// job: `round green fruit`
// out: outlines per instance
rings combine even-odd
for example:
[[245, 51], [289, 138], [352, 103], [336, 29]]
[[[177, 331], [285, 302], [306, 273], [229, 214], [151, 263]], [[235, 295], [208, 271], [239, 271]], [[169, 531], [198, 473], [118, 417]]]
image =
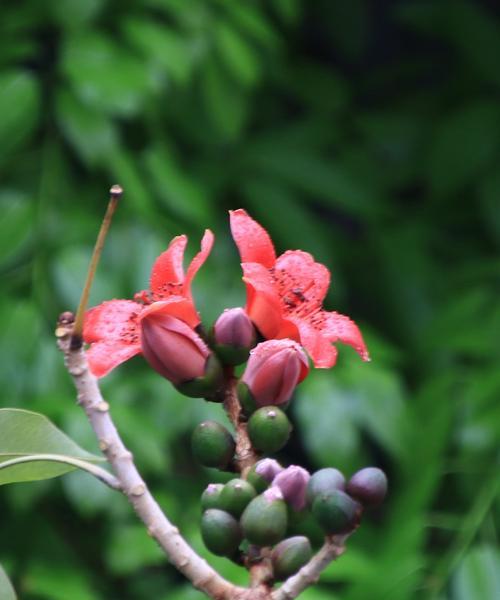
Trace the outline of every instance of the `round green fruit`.
[[215, 421], [204, 421], [195, 428], [192, 435], [192, 451], [197, 461], [201, 464], [207, 467], [213, 467], [223, 469], [227, 466], [233, 457], [235, 449], [235, 444], [233, 438], [227, 429]]
[[276, 580], [281, 581], [286, 579], [290, 576], [294, 574], [312, 558], [312, 550], [311, 545], [307, 537], [301, 536], [296, 536], [284, 540], [275, 547], [271, 555], [271, 559], [273, 566], [274, 576]]
[[208, 509], [202, 514], [201, 529], [202, 538], [207, 549], [213, 553], [220, 556], [232, 556], [238, 548], [242, 540], [242, 535], [240, 525], [234, 517], [225, 511], [217, 509]]
[[231, 480], [225, 484], [221, 492], [220, 497], [221, 508], [238, 518], [252, 499], [256, 496], [256, 492], [253, 486], [247, 481], [238, 478]]
[[242, 514], [241, 521], [244, 537], [252, 544], [260, 546], [268, 546], [273, 545], [280, 541], [284, 537], [287, 527], [287, 508], [285, 502], [268, 490], [268, 491], [252, 500], [248, 505]]
[[330, 534], [340, 534], [350, 532], [357, 524], [360, 505], [344, 492], [340, 490], [336, 490], [331, 493], [327, 493], [319, 494], [314, 500], [312, 506], [312, 513], [325, 533]]
[[290, 422], [284, 412], [276, 406], [268, 406], [258, 409], [250, 418], [248, 424], [248, 433], [253, 446], [257, 449], [267, 453], [272, 453], [281, 449], [287, 442], [290, 434], [291, 428]]
[[308, 506], [312, 506], [314, 499], [320, 494], [329, 494], [336, 490], [345, 491], [345, 477], [340, 471], [334, 468], [325, 468], [319, 470], [312, 475], [308, 482], [306, 494], [306, 499]]
[[207, 487], [202, 494], [201, 499], [201, 504], [203, 511], [211, 508], [222, 508], [220, 500], [221, 493], [224, 486], [223, 484], [218, 484], [210, 483]]

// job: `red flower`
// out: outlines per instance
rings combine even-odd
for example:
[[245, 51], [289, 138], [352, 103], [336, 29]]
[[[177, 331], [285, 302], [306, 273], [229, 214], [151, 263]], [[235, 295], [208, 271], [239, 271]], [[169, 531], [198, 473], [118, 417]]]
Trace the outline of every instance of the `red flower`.
[[[185, 235], [174, 238], [166, 251], [157, 258], [152, 269], [150, 279], [150, 292], [142, 291], [135, 295], [134, 300], [110, 300], [89, 310], [86, 314], [83, 333], [84, 341], [90, 345], [86, 353], [91, 372], [98, 377], [102, 377], [123, 362], [142, 352], [140, 323], [143, 317], [154, 314], [158, 317], [162, 314], [180, 320], [193, 329], [200, 323], [200, 318], [195, 308], [191, 292], [191, 284], [195, 275], [206, 259], [213, 245], [213, 233], [207, 229], [202, 239], [200, 252], [194, 257], [185, 274], [183, 267], [183, 258], [187, 240]], [[201, 344], [205, 343], [200, 339]]]
[[268, 339], [290, 338], [300, 342], [308, 351], [316, 367], [325, 368], [332, 367], [336, 363], [337, 349], [331, 344], [338, 341], [351, 345], [365, 361], [370, 359], [361, 333], [355, 323], [346, 316], [321, 309], [330, 281], [330, 273], [324, 265], [315, 262], [311, 254], [298, 250], [291, 250], [277, 257], [271, 240], [265, 229], [250, 217], [243, 209], [230, 212], [231, 230], [242, 260], [243, 278], [247, 287], [247, 312], [262, 335]]

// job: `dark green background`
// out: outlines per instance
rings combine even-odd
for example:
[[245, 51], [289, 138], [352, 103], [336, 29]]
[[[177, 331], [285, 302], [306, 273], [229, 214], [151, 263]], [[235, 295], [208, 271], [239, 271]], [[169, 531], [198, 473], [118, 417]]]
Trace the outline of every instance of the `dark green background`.
[[[195, 283], [195, 296], [207, 326], [223, 308], [245, 302], [236, 252], [229, 235], [227, 209], [245, 207], [271, 232], [279, 251], [301, 247], [331, 269], [333, 282], [326, 306], [353, 316], [365, 335], [373, 361], [364, 365], [352, 350], [342, 346], [338, 367], [312, 373], [299, 388], [291, 412], [296, 431], [283, 459], [314, 469], [331, 464], [349, 473], [366, 463], [384, 467], [392, 483], [387, 503], [366, 519], [342, 560], [328, 568], [320, 584], [303, 595], [306, 600], [404, 600], [412, 598], [490, 600], [500, 597], [498, 441], [500, 437], [499, 311], [500, 157], [500, 18], [494, 2], [319, 0], [121, 0], [2, 1], [0, 23], [0, 162], [2, 406], [17, 406], [45, 413], [90, 451], [97, 448], [53, 341], [54, 322], [60, 310], [75, 308], [110, 184], [120, 182], [127, 191], [112, 229], [92, 293], [92, 304], [145, 289], [152, 260], [176, 234], [188, 232], [192, 256], [206, 226], [216, 231], [216, 248]], [[23, 600], [194, 600], [200, 598], [164, 561], [122, 498], [82, 473], [55, 480], [0, 489], [0, 558]], [[196, 548], [205, 554], [198, 535], [199, 495], [206, 484], [221, 477], [195, 467], [189, 453], [189, 430], [207, 415], [221, 416], [220, 407], [179, 396], [138, 358], [107, 377], [102, 385], [120, 430], [160, 502]], [[241, 583], [245, 574], [226, 560], [207, 557], [226, 576]]]

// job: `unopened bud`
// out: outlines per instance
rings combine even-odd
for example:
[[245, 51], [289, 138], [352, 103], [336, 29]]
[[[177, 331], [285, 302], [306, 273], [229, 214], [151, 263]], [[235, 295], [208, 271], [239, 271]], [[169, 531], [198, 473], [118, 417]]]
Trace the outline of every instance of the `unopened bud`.
[[201, 534], [206, 547], [213, 553], [220, 556], [230, 556], [235, 553], [242, 540], [242, 535], [240, 526], [237, 520], [231, 515], [225, 511], [217, 509], [208, 509], [203, 513], [201, 525]]
[[276, 452], [282, 448], [288, 440], [291, 430], [291, 425], [285, 413], [276, 406], [269, 406], [258, 409], [249, 419], [247, 431], [253, 447], [266, 453], [271, 453]]
[[345, 477], [338, 469], [332, 468], [323, 468], [312, 474], [307, 486], [306, 499], [309, 506], [311, 506], [317, 495], [333, 493], [336, 489], [343, 491], [345, 490]]
[[246, 385], [257, 406], [280, 405], [285, 405], [290, 399], [296, 386], [307, 376], [309, 368], [307, 358], [301, 346], [290, 339], [282, 339], [278, 340], [270, 340], [257, 345], [251, 352], [246, 369], [241, 381]]
[[284, 580], [294, 574], [312, 558], [312, 550], [311, 545], [307, 537], [303, 536], [296, 536], [284, 540], [275, 547], [271, 555], [274, 573], [274, 578], [279, 581]]
[[246, 508], [241, 518], [241, 524], [245, 538], [252, 544], [260, 546], [267, 546], [272, 545], [282, 540], [286, 532], [288, 520], [286, 505], [282, 498], [282, 494], [278, 488], [271, 488], [262, 494], [253, 499]]
[[280, 488], [286, 502], [296, 511], [302, 510], [306, 504], [306, 489], [311, 475], [303, 468], [298, 466], [292, 465], [281, 471], [273, 480], [272, 485]]
[[360, 514], [362, 509], [360, 505], [347, 494], [342, 491], [337, 489], [330, 493], [319, 494], [314, 500], [312, 507], [312, 513], [325, 533], [330, 534], [340, 534], [347, 533], [353, 530], [359, 523]]
[[[176, 385], [204, 376], [206, 363], [210, 352], [203, 340], [194, 332], [192, 328], [183, 321], [166, 313], [161, 307], [153, 305], [141, 319], [141, 338], [142, 352], [146, 359], [153, 368], [164, 377]], [[159, 305], [164, 303], [155, 303]]]
[[256, 331], [250, 319], [243, 308], [232, 308], [224, 311], [219, 317], [215, 323], [213, 333], [213, 337], [216, 351], [224, 364], [231, 365], [237, 365], [246, 361], [248, 357], [250, 349], [255, 345], [256, 337]]
[[259, 461], [251, 467], [247, 475], [247, 479], [253, 486], [258, 493], [264, 492], [277, 474], [284, 469], [275, 459], [266, 458]]
[[387, 492], [387, 477], [383, 471], [374, 467], [367, 467], [355, 473], [348, 483], [347, 488], [348, 493], [366, 506], [376, 506], [382, 503]]

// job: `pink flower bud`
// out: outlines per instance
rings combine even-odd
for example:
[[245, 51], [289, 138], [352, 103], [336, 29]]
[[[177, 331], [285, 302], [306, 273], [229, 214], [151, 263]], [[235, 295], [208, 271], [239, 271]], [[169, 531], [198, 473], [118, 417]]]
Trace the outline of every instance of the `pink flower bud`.
[[272, 486], [277, 487], [281, 490], [284, 499], [291, 505], [294, 510], [299, 511], [305, 507], [306, 503], [306, 489], [311, 475], [303, 468], [298, 466], [292, 465], [280, 472], [272, 481]]
[[255, 468], [255, 472], [261, 477], [270, 484], [279, 472], [283, 471], [283, 467], [274, 459], [268, 458], [264, 458], [257, 463]]
[[269, 502], [273, 502], [277, 500], [283, 500], [284, 498], [282, 491], [278, 487], [274, 486], [271, 487], [265, 491], [263, 493], [264, 498]]
[[307, 358], [301, 346], [297, 343], [289, 339], [281, 339], [263, 342], [250, 352], [250, 356], [242, 380], [247, 386], [254, 400], [258, 406], [264, 406], [285, 404], [290, 399], [297, 384], [307, 376], [309, 368]]
[[201, 338], [194, 332], [192, 328], [183, 321], [167, 313], [168, 306], [156, 308], [154, 304], [144, 314], [140, 321], [141, 329], [141, 347], [144, 357], [155, 370], [175, 385], [181, 384], [204, 375], [207, 359], [210, 353], [208, 348]]
[[215, 343], [230, 346], [250, 349], [253, 345], [255, 340], [255, 329], [250, 319], [243, 308], [238, 308], [226, 309], [219, 317], [215, 323], [214, 328]]

